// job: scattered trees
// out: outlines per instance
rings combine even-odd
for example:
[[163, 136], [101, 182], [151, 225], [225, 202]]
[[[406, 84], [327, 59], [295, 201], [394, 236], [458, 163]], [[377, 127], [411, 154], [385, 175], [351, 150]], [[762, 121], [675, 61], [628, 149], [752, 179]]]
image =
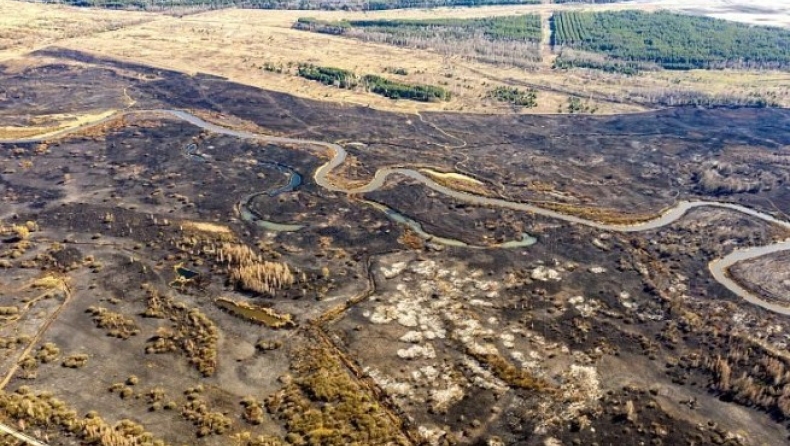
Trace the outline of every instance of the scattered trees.
[[89, 444], [103, 446], [131, 445], [144, 446], [165, 446], [164, 442], [155, 438], [141, 426], [129, 420], [122, 420], [114, 425], [107, 423], [95, 412], [89, 412], [84, 418], [80, 418], [75, 410], [71, 409], [65, 402], [56, 398], [50, 392], [33, 393], [27, 386], [22, 386], [12, 393], [0, 392], [0, 408], [6, 416], [19, 422], [23, 425], [45, 428], [57, 427], [76, 436], [82, 444]]
[[190, 309], [182, 303], [175, 301], [168, 296], [161, 296], [153, 287], [148, 286], [148, 307], [144, 313], [146, 317], [165, 319], [171, 320], [171, 325], [160, 327], [155, 336], [148, 341], [145, 352], [150, 354], [174, 352], [181, 351], [197, 369], [205, 376], [210, 376], [214, 374], [217, 364], [217, 354], [218, 330], [214, 322], [197, 308]]
[[748, 406], [755, 406], [772, 414], [780, 420], [790, 419], [790, 368], [787, 356], [768, 347], [741, 336], [722, 337], [727, 340], [728, 353], [724, 356], [708, 357], [686, 362], [707, 371], [711, 376], [711, 389], [720, 394], [723, 399], [733, 401]]
[[405, 445], [409, 443], [395, 423], [388, 417], [378, 401], [369, 394], [356, 380], [352, 379], [342, 361], [319, 341], [300, 348], [291, 362], [292, 378], [287, 379], [280, 391], [267, 398], [265, 403], [269, 413], [282, 421], [288, 433], [284, 441], [289, 444], [346, 444]]
[[571, 96], [567, 98], [567, 102], [564, 108], [561, 104], [558, 109], [558, 113], [579, 114], [593, 114], [597, 112], [597, 108], [590, 104], [590, 100], [583, 100], [576, 96]]
[[36, 360], [40, 361], [42, 364], [54, 362], [58, 357], [60, 353], [60, 349], [53, 343], [49, 342], [42, 345], [36, 355]]
[[264, 421], [264, 415], [265, 413], [262, 404], [253, 397], [247, 396], [242, 400], [241, 405], [243, 408], [242, 418], [249, 424], [258, 425]]
[[197, 437], [204, 437], [210, 435], [220, 435], [225, 434], [230, 428], [233, 422], [221, 412], [210, 412], [207, 402], [201, 398], [202, 388], [200, 386], [187, 390], [185, 393], [188, 400], [182, 408], [181, 414], [186, 420], [190, 421], [198, 428]]
[[121, 314], [113, 312], [103, 307], [95, 307], [91, 306], [86, 311], [93, 316], [93, 320], [97, 327], [106, 330], [108, 336], [115, 337], [122, 339], [127, 339], [140, 333], [139, 328], [134, 320]]
[[225, 243], [217, 252], [217, 258], [221, 263], [225, 263], [228, 268], [229, 281], [241, 289], [267, 295], [273, 295], [277, 291], [293, 284], [295, 279], [288, 265], [284, 263], [265, 261], [248, 246], [239, 244]]
[[528, 67], [540, 60], [540, 42], [542, 38], [542, 24], [540, 16], [535, 14], [513, 16], [466, 19], [390, 20], [323, 21], [309, 18], [301, 18], [292, 26], [296, 29], [352, 37], [362, 40], [378, 42], [399, 46], [422, 49], [429, 49], [445, 54], [461, 55], [473, 59], [495, 63], [503, 63]]
[[[366, 75], [359, 79], [352, 71], [331, 67], [324, 67], [304, 64], [299, 66], [297, 74], [302, 77], [320, 82], [326, 85], [347, 89], [352, 89], [361, 84], [366, 90], [394, 99], [407, 99], [425, 102], [450, 99], [451, 93], [442, 88], [430, 85], [414, 85], [394, 81], [375, 75]], [[247, 279], [242, 279], [241, 275], [251, 277], [261, 270], [264, 264], [268, 264], [265, 269], [278, 268], [274, 262], [263, 262], [260, 258], [250, 263], [246, 260], [241, 260], [237, 265], [232, 265], [230, 269], [232, 282], [240, 283]], [[269, 294], [273, 294], [273, 289], [268, 289], [263, 282], [258, 286], [249, 282], [253, 287], [242, 287], [249, 290]], [[242, 249], [239, 244], [235, 249]], [[229, 243], [223, 249], [228, 249]], [[260, 292], [256, 288], [261, 288]], [[288, 284], [292, 283], [292, 279]]]
[[74, 369], [84, 367], [87, 363], [89, 356], [86, 354], [74, 354], [69, 356], [63, 361], [62, 366], [68, 368]]
[[19, 314], [19, 308], [16, 306], [2, 306], [4, 307], [0, 307], [0, 316], [14, 316]]
[[520, 107], [531, 108], [537, 106], [537, 90], [531, 88], [525, 91], [514, 87], [499, 86], [489, 92], [488, 96], [493, 99], [502, 102], [507, 102]]

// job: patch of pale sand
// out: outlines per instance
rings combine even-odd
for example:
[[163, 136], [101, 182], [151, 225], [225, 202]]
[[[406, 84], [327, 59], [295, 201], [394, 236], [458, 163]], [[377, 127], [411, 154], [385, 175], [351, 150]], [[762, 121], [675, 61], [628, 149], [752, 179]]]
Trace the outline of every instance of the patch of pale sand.
[[441, 179], [447, 179], [461, 181], [470, 183], [478, 185], [483, 185], [485, 184], [476, 179], [459, 173], [453, 172], [441, 172], [430, 169], [420, 169], [424, 172], [434, 177]]

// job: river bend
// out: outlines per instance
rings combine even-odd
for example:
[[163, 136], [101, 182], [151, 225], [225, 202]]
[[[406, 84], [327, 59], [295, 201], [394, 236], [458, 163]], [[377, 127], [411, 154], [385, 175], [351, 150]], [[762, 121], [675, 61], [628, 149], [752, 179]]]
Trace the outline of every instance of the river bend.
[[[607, 224], [561, 213], [530, 204], [476, 195], [452, 189], [437, 183], [414, 169], [385, 167], [378, 170], [370, 182], [355, 188], [347, 189], [332, 183], [326, 176], [345, 161], [347, 153], [342, 146], [330, 142], [273, 136], [235, 130], [210, 123], [186, 111], [170, 109], [134, 110], [122, 112], [126, 114], [139, 114], [156, 113], [169, 115], [211, 132], [243, 139], [252, 139], [274, 144], [294, 144], [315, 146], [329, 150], [333, 157], [314, 172], [314, 179], [319, 186], [330, 191], [352, 194], [363, 194], [377, 190], [382, 187], [390, 176], [399, 175], [411, 178], [437, 192], [471, 204], [489, 206], [531, 213], [602, 230], [620, 232], [637, 232], [657, 229], [676, 222], [692, 209], [703, 207], [720, 208], [742, 213], [780, 227], [790, 230], [790, 222], [775, 217], [741, 205], [711, 201], [681, 201], [654, 219], [630, 225], [619, 225]], [[715, 280], [746, 301], [782, 315], [790, 315], [790, 307], [767, 301], [755, 295], [731, 279], [728, 274], [728, 268], [738, 262], [790, 249], [790, 239], [764, 246], [736, 250], [724, 257], [710, 262], [709, 268]], [[33, 143], [64, 136], [87, 127], [101, 124], [117, 116], [116, 115], [83, 126], [38, 136], [9, 140], [0, 140], [0, 143]]]

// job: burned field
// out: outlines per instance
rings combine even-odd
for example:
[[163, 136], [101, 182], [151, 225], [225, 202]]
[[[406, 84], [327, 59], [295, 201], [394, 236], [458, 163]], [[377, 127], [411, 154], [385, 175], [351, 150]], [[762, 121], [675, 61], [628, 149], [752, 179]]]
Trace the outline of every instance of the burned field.
[[[519, 117], [448, 114], [407, 115], [298, 99], [201, 75], [189, 76], [73, 52], [50, 50], [28, 69], [4, 68], [2, 126], [59, 132], [71, 126], [58, 115], [98, 117], [99, 122], [34, 142], [4, 142], [1, 147], [0, 304], [0, 406], [3, 423], [49, 444], [360, 445], [416, 444], [533, 445], [572, 444], [785, 444], [790, 416], [786, 317], [745, 301], [712, 278], [707, 264], [738, 249], [767, 245], [789, 237], [786, 228], [730, 209], [699, 207], [674, 222], [640, 232], [621, 232], [449, 196], [412, 177], [395, 172], [378, 189], [362, 193], [342, 192], [369, 183], [383, 167], [410, 167], [441, 186], [478, 196], [520, 202], [603, 223], [631, 223], [648, 220], [680, 200], [727, 201], [768, 213], [787, 208], [790, 113], [778, 110], [673, 110], [623, 117]], [[778, 254], [735, 266], [730, 275], [773, 301], [783, 301], [787, 281], [778, 272], [788, 259]], [[185, 110], [217, 125], [292, 139], [277, 142], [221, 134], [177, 118], [168, 109]], [[343, 163], [323, 177], [315, 173], [337, 154], [308, 140], [336, 143], [346, 152]], [[63, 85], [86, 89], [86, 96], [71, 94]], [[102, 112], [127, 109], [105, 119]]]

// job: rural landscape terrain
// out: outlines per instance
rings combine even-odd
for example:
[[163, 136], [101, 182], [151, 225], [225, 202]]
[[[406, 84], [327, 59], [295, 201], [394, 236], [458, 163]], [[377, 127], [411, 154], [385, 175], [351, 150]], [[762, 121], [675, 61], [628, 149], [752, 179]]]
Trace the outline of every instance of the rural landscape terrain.
[[502, 445], [705, 445], [754, 446], [790, 444], [790, 50], [790, 6], [772, 2], [690, 1], [585, 2], [494, 0], [481, 2], [321, 1], [202, 2], [198, 0], [36, 3], [0, 0], [0, 444], [137, 446]]

